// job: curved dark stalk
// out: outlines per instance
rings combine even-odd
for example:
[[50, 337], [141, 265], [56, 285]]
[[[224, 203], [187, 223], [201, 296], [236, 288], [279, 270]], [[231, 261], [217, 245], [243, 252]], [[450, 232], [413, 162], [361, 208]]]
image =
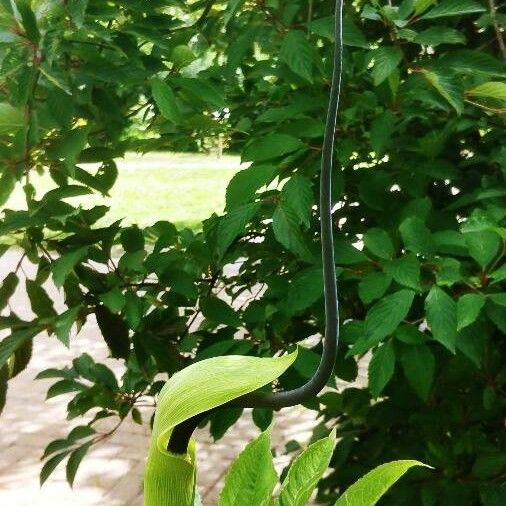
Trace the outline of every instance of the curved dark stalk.
[[[300, 404], [314, 397], [324, 388], [332, 374], [336, 358], [339, 332], [338, 298], [337, 293], [332, 224], [332, 211], [331, 188], [334, 139], [340, 92], [342, 68], [342, 12], [343, 0], [336, 0], [335, 19], [335, 49], [332, 80], [322, 154], [320, 190], [320, 211], [322, 254], [326, 318], [325, 335], [323, 342], [323, 350], [319, 366], [313, 377], [305, 384], [293, 390], [270, 393], [258, 391], [247, 394], [230, 402], [226, 406], [247, 407], [260, 407], [277, 409]], [[168, 446], [169, 451], [177, 453], [186, 452], [189, 438], [203, 417], [196, 417], [179, 425], [172, 434]]]

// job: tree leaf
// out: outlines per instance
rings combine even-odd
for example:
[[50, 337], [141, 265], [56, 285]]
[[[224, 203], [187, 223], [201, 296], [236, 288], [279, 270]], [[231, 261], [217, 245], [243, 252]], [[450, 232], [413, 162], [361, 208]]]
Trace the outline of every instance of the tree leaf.
[[17, 276], [14, 272], [10, 272], [4, 279], [0, 288], [0, 310], [4, 309], [4, 308], [8, 303], [15, 291], [19, 282], [19, 280]]
[[422, 466], [429, 467], [422, 463], [414, 460], [400, 460], [387, 463], [379, 466], [368, 473], [348, 488], [335, 504], [335, 506], [374, 506], [393, 484], [399, 480], [409, 469], [415, 466]]
[[297, 30], [290, 30], [285, 36], [281, 45], [279, 57], [282, 62], [286, 63], [293, 72], [312, 83], [313, 49], [309, 43], [304, 32]]
[[471, 324], [476, 320], [485, 303], [485, 298], [481, 294], [477, 294], [469, 293], [471, 294], [466, 294], [460, 297], [457, 302], [457, 331], [459, 331]]
[[460, 16], [470, 14], [483, 12], [487, 9], [474, 0], [443, 0], [437, 4], [437, 5], [420, 17], [420, 19], [434, 19], [443, 17]]
[[78, 448], [71, 453], [66, 466], [66, 477], [67, 481], [72, 488], [74, 480], [79, 466], [82, 460], [93, 443], [89, 441]]
[[100, 305], [95, 307], [95, 313], [98, 325], [104, 339], [110, 351], [113, 358], [120, 358], [127, 359], [130, 353], [130, 346], [129, 329], [122, 317], [111, 312], [106, 306]]
[[218, 506], [236, 506], [240, 504], [248, 504], [262, 506], [270, 505], [271, 494], [277, 481], [277, 475], [273, 464], [270, 443], [270, 427], [255, 440], [249, 443], [229, 468], [225, 479], [224, 486], [219, 498]]
[[74, 267], [86, 257], [88, 253], [88, 247], [86, 246], [63, 255], [51, 264], [51, 268], [53, 275], [53, 279], [57, 287], [62, 287], [68, 275], [73, 271]]
[[370, 228], [363, 237], [364, 244], [368, 250], [378, 257], [384, 259], [391, 259], [395, 252], [394, 247], [389, 235], [384, 229], [376, 228]]
[[383, 338], [393, 333], [401, 321], [405, 319], [411, 307], [414, 296], [414, 292], [410, 290], [401, 290], [379, 300], [367, 313], [365, 321], [365, 334], [368, 340], [374, 342], [378, 342]]
[[54, 330], [57, 337], [65, 346], [69, 347], [70, 343], [70, 335], [71, 329], [73, 325], [76, 321], [80, 311], [81, 311], [81, 306], [77, 306], [67, 310], [59, 315], [56, 319], [54, 326]]
[[455, 348], [457, 332], [457, 306], [454, 300], [444, 291], [440, 288], [434, 285], [427, 296], [425, 302], [425, 306], [427, 321], [434, 338], [442, 344], [454, 354]]
[[461, 114], [463, 110], [463, 90], [457, 81], [456, 81], [451, 77], [440, 72], [437, 72], [433, 70], [422, 69], [421, 72], [427, 80], [444, 99], [455, 109], [458, 114]]
[[323, 272], [321, 267], [307, 269], [297, 274], [290, 285], [284, 308], [285, 312], [290, 316], [306, 309], [323, 297]]
[[251, 167], [240, 171], [235, 174], [230, 181], [227, 187], [226, 196], [226, 206], [227, 210], [231, 210], [251, 201], [254, 197], [256, 193], [261, 187], [265, 186], [271, 182], [277, 170], [275, 166], [265, 165]]
[[502, 246], [501, 238], [495, 232], [489, 231], [481, 231], [479, 232], [469, 232], [464, 234], [466, 243], [471, 257], [481, 266], [485, 267], [493, 260], [494, 260]]
[[423, 220], [417, 217], [407, 217], [401, 224], [399, 228], [403, 241], [407, 249], [414, 252], [427, 257], [432, 257], [434, 250], [434, 246], [430, 231], [423, 222]]
[[476, 96], [496, 99], [499, 100], [506, 101], [506, 83], [502, 82], [494, 81], [490, 81], [477, 86], [470, 90], [466, 91], [466, 94]]
[[0, 416], [6, 404], [6, 398], [8, 386], [9, 374], [9, 368], [5, 365], [2, 367], [0, 367]]
[[151, 89], [153, 97], [159, 110], [163, 117], [177, 125], [182, 122], [182, 116], [177, 103], [175, 95], [171, 87], [163, 80], [156, 78], [151, 81]]
[[14, 132], [24, 127], [25, 121], [23, 112], [19, 109], [15, 108], [9, 104], [0, 102], [0, 134], [9, 133]]
[[364, 304], [369, 304], [383, 296], [390, 285], [392, 280], [391, 277], [382, 272], [371, 272], [363, 277], [359, 283], [358, 292], [360, 298]]
[[30, 327], [13, 332], [7, 337], [0, 341], [0, 369], [4, 366], [11, 355], [24, 345], [29, 340], [36, 336], [43, 329], [37, 325], [32, 325]]
[[259, 162], [279, 157], [293, 152], [305, 146], [298, 138], [285, 134], [271, 134], [264, 137], [258, 138], [247, 145], [242, 154], [242, 160]]
[[215, 323], [219, 324], [221, 323], [236, 328], [241, 325], [241, 320], [237, 312], [223, 300], [216, 297], [205, 297], [200, 300], [200, 308], [205, 318]]
[[389, 262], [383, 262], [383, 268], [384, 272], [393, 278], [399, 284], [418, 291], [421, 291], [420, 274], [420, 263], [416, 256], [416, 255], [408, 253]]
[[328, 466], [333, 453], [336, 442], [335, 430], [327, 437], [319, 440], [307, 447], [293, 462], [288, 471], [287, 475], [282, 484], [280, 493], [275, 505], [284, 506], [305, 506], [308, 502], [314, 489], [318, 483]]
[[459, 31], [455, 29], [443, 26], [433, 26], [417, 34], [413, 41], [419, 44], [435, 47], [441, 44], [465, 44], [466, 40], [464, 35]]
[[51, 318], [56, 316], [56, 312], [53, 306], [53, 302], [52, 301], [42, 286], [36, 281], [26, 279], [25, 285], [26, 287], [26, 291], [30, 301], [32, 310], [39, 318]]
[[407, 380], [410, 385], [417, 394], [423, 401], [427, 401], [428, 396], [433, 382], [435, 369], [435, 358], [428, 346], [421, 344], [416, 345], [407, 345], [402, 347], [401, 360], [402, 367]]
[[395, 354], [392, 344], [388, 342], [376, 349], [374, 352], [368, 368], [369, 389], [374, 399], [377, 398], [393, 376], [395, 368]]
[[380, 84], [395, 70], [402, 59], [402, 51], [397, 47], [384, 46], [373, 50], [369, 54], [370, 58], [374, 60], [372, 74], [374, 81], [374, 85], [377, 86]]
[[13, 191], [16, 183], [16, 179], [13, 171], [8, 168], [4, 168], [1, 176], [0, 177], [0, 206], [2, 206], [7, 202]]
[[370, 133], [370, 138], [371, 146], [378, 155], [383, 155], [390, 145], [395, 124], [395, 116], [390, 110], [386, 110], [374, 119], [371, 124]]
[[298, 174], [294, 174], [289, 180], [282, 189], [282, 198], [284, 205], [290, 207], [298, 218], [300, 223], [309, 228], [310, 224], [310, 219], [312, 210], [313, 198], [312, 186], [311, 181], [307, 178]]

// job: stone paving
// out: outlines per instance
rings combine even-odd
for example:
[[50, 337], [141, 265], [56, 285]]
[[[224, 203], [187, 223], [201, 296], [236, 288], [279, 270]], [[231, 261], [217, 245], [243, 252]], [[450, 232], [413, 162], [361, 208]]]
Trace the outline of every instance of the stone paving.
[[[0, 418], [0, 446], [2, 450], [0, 461], [0, 505], [19, 506], [140, 506], [142, 502], [142, 476], [149, 436], [148, 425], [139, 426], [131, 421], [125, 422], [111, 438], [107, 439], [90, 451], [79, 468], [73, 489], [66, 483], [64, 466], [58, 468], [43, 486], [39, 488], [40, 456], [49, 441], [66, 436], [72, 425], [83, 424], [83, 420], [65, 421], [65, 405], [72, 396], [61, 396], [45, 401], [45, 394], [52, 380], [33, 380], [38, 372], [50, 367], [60, 367], [70, 363], [72, 358], [86, 352], [99, 360], [103, 359], [115, 372], [121, 371], [120, 362], [107, 358], [107, 351], [96, 325], [91, 319], [67, 349], [53, 337], [39, 336], [35, 339], [33, 358], [28, 367], [9, 384], [6, 407]], [[198, 432], [199, 452], [199, 489], [205, 506], [215, 506], [227, 467], [247, 442], [257, 436], [259, 430], [252, 424], [250, 413], [246, 413], [221, 441], [213, 443], [205, 429]], [[277, 413], [273, 443], [278, 455], [275, 460], [279, 473], [290, 460], [281, 454], [287, 441], [294, 440], [304, 443], [308, 440], [315, 422], [315, 413], [301, 408], [290, 408]], [[31, 311], [24, 292], [19, 290], [10, 306], [21, 317], [31, 317]], [[19, 252], [9, 251], [0, 260], [0, 280], [13, 269], [19, 259]], [[48, 290], [58, 306], [62, 297], [49, 285]], [[22, 264], [29, 277], [33, 276], [33, 266]], [[144, 419], [148, 421], [150, 413], [145, 413]]]

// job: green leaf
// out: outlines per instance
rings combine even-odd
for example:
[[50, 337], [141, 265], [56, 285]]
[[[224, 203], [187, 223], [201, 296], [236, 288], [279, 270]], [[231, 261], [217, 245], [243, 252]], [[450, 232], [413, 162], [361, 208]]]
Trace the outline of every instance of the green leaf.
[[246, 204], [230, 211], [220, 219], [217, 231], [217, 253], [220, 258], [223, 256], [228, 248], [237, 237], [240, 234], [244, 232], [247, 225], [257, 213], [260, 208], [260, 203], [252, 203], [250, 204]]
[[406, 254], [401, 257], [395, 259], [389, 262], [383, 262], [383, 268], [384, 272], [393, 278], [399, 284], [418, 291], [421, 291], [420, 276], [420, 263], [415, 254]]
[[0, 287], [0, 312], [7, 305], [10, 299], [14, 293], [17, 287], [19, 280], [17, 276], [14, 272], [10, 272], [5, 278], [2, 283]]
[[223, 300], [216, 297], [205, 297], [200, 300], [200, 308], [205, 318], [217, 324], [224, 324], [236, 328], [242, 324], [238, 313]]
[[123, 293], [119, 287], [114, 287], [113, 289], [105, 293], [99, 294], [99, 298], [109, 310], [113, 313], [119, 313], [124, 307], [126, 303], [125, 297]]
[[402, 59], [402, 50], [396, 47], [384, 46], [374, 50], [369, 53], [371, 59], [374, 60], [372, 74], [374, 81], [374, 85], [377, 86], [383, 82], [398, 66]]
[[376, 228], [372, 228], [367, 231], [363, 238], [364, 244], [368, 250], [378, 257], [384, 259], [388, 259], [392, 258], [395, 252], [394, 246], [388, 233], [384, 229]]
[[427, 401], [428, 396], [433, 382], [435, 370], [435, 358], [428, 346], [421, 344], [416, 345], [408, 345], [402, 347], [401, 360], [402, 367], [407, 380], [410, 385], [417, 394], [423, 401]]
[[279, 157], [293, 152], [305, 146], [300, 140], [292, 136], [285, 134], [271, 134], [264, 137], [258, 138], [247, 145], [242, 154], [242, 161], [263, 161]]
[[298, 218], [300, 223], [309, 228], [312, 209], [313, 199], [312, 184], [309, 179], [301, 175], [295, 174], [289, 180], [282, 189], [281, 195], [285, 206], [290, 207]]
[[143, 232], [136, 226], [131, 226], [133, 227], [126, 228], [121, 231], [120, 240], [123, 247], [125, 251], [129, 253], [133, 253], [144, 250], [145, 242]]
[[190, 93], [196, 99], [204, 102], [212, 107], [220, 109], [226, 106], [225, 98], [222, 90], [218, 88], [208, 81], [202, 78], [197, 79], [195, 78], [176, 78], [172, 77], [171, 81], [181, 86], [186, 91]]
[[404, 244], [408, 250], [426, 257], [432, 257], [434, 250], [434, 246], [430, 231], [423, 222], [423, 220], [417, 217], [407, 217], [401, 224], [399, 228]]
[[443, 26], [433, 26], [417, 34], [413, 41], [419, 44], [435, 47], [441, 44], [465, 44], [466, 40], [464, 35], [459, 31], [455, 29]]
[[86, 257], [88, 253], [88, 247], [86, 246], [66, 254], [57, 259], [51, 264], [51, 268], [53, 275], [53, 279], [57, 287], [62, 287], [68, 275], [73, 271], [74, 267]]
[[57, 396], [62, 395], [69, 393], [82, 391], [86, 388], [81, 384], [74, 380], [67, 379], [63, 379], [53, 384], [48, 390], [46, 396], [46, 401]]
[[53, 306], [53, 302], [52, 301], [46, 292], [38, 282], [26, 278], [26, 284], [25, 282], [26, 289], [31, 305], [32, 311], [40, 318], [52, 318], [57, 314]]
[[269, 506], [272, 492], [277, 481], [277, 475], [274, 467], [270, 448], [271, 430], [267, 429], [255, 440], [249, 443], [229, 468], [225, 479], [224, 486], [219, 498], [218, 506], [237, 506], [241, 504], [248, 504], [262, 506]]
[[372, 121], [370, 131], [370, 139], [372, 148], [378, 155], [382, 155], [390, 146], [395, 124], [395, 116], [390, 110], [386, 110]]
[[39, 325], [33, 325], [28, 328], [16, 331], [12, 333], [7, 337], [0, 341], [0, 369], [6, 364], [9, 357], [13, 354], [20, 348], [26, 344], [26, 342], [36, 336], [42, 329]]
[[0, 206], [3, 206], [7, 201], [15, 188], [16, 180], [15, 176], [13, 171], [8, 168], [4, 168], [4, 170], [0, 178]]
[[485, 303], [485, 298], [480, 294], [475, 294], [472, 293], [461, 296], [457, 302], [457, 331], [459, 331], [471, 324], [476, 320]]
[[284, 307], [285, 312], [289, 315], [293, 315], [308, 308], [323, 297], [323, 272], [320, 267], [307, 269], [297, 274], [290, 285]]
[[27, 340], [22, 346], [18, 348], [8, 361], [9, 380], [13, 378], [26, 369], [31, 359], [33, 350], [33, 340]]
[[414, 292], [410, 290], [401, 290], [383, 298], [379, 301], [368, 311], [365, 321], [365, 334], [368, 340], [376, 343], [385, 337], [393, 333], [400, 323], [405, 319], [408, 314], [412, 304], [414, 296]]
[[19, 109], [15, 108], [9, 104], [0, 102], [0, 134], [10, 133], [23, 128], [25, 124], [25, 120], [23, 112]]
[[6, 404], [6, 398], [8, 386], [9, 374], [9, 368], [5, 365], [0, 368], [0, 416]]
[[434, 19], [444, 17], [459, 16], [476, 13], [484, 12], [486, 9], [476, 1], [472, 0], [443, 0], [426, 13], [419, 19]]
[[425, 306], [427, 321], [434, 338], [442, 344], [454, 354], [455, 348], [457, 332], [457, 306], [455, 302], [445, 291], [434, 285], [427, 296], [425, 302]]
[[336, 443], [335, 429], [328, 437], [319, 440], [307, 447], [293, 462], [288, 471], [287, 475], [282, 484], [278, 500], [276, 502], [276, 506], [305, 506], [308, 502], [314, 489], [329, 465]]
[[72, 488], [74, 480], [79, 466], [82, 460], [93, 443], [90, 441], [81, 446], [70, 454], [70, 456], [66, 466], [66, 477], [67, 481]]
[[393, 376], [395, 368], [395, 354], [392, 344], [388, 342], [376, 349], [374, 352], [368, 368], [369, 389], [374, 399], [377, 398]]
[[68, 173], [72, 177], [75, 173], [75, 164], [78, 157], [85, 147], [88, 140], [88, 127], [79, 127], [68, 131], [63, 137], [59, 137], [55, 143], [48, 149], [48, 154], [54, 159], [63, 160]]
[[40, 475], [40, 485], [42, 486], [49, 477], [60, 463], [69, 455], [70, 451], [71, 450], [67, 450], [57, 454], [47, 461], [42, 468]]
[[88, 0], [67, 0], [66, 5], [69, 12], [77, 28], [82, 28], [85, 18], [86, 12], [88, 5]]
[[163, 117], [175, 124], [180, 124], [182, 120], [182, 116], [173, 91], [171, 87], [164, 81], [160, 79], [153, 79], [151, 82], [151, 89], [153, 97], [159, 110]]
[[363, 277], [359, 283], [358, 292], [360, 298], [364, 304], [369, 304], [383, 296], [391, 283], [391, 277], [382, 272], [372, 272]]
[[99, 305], [94, 308], [98, 326], [113, 358], [120, 358], [127, 359], [130, 352], [130, 348], [129, 329], [122, 317], [111, 312], [106, 306]]
[[506, 83], [502, 82], [494, 81], [490, 81], [477, 86], [470, 90], [466, 91], [466, 94], [476, 96], [496, 99], [499, 100], [506, 101]]
[[494, 260], [502, 247], [502, 241], [497, 233], [490, 231], [483, 231], [479, 232], [469, 232], [464, 234], [465, 239], [470, 255], [478, 264], [484, 268]]
[[69, 347], [70, 343], [70, 335], [71, 329], [73, 325], [76, 321], [80, 311], [81, 311], [80, 305], [75, 307], [71, 308], [59, 315], [58, 316], [55, 323], [54, 328], [55, 333], [60, 342], [62, 342], [65, 346]]
[[280, 61], [285, 62], [293, 72], [312, 83], [313, 49], [309, 43], [304, 32], [297, 30], [290, 30], [285, 36], [282, 42], [279, 55]]
[[27, 37], [30, 41], [36, 44], [40, 41], [40, 34], [39, 30], [37, 26], [37, 21], [34, 13], [31, 7], [31, 0], [16, 0], [16, 6], [21, 16], [21, 21]]
[[458, 82], [449, 76], [433, 70], [422, 69], [421, 71], [423, 75], [427, 80], [444, 99], [455, 109], [458, 114], [461, 114], [463, 110], [463, 90]]
[[368, 473], [348, 488], [335, 504], [335, 506], [374, 506], [387, 491], [394, 484], [411, 468], [415, 466], [422, 466], [429, 467], [422, 463], [414, 460], [400, 460], [387, 463], [379, 466]]
[[[343, 44], [345, 45], [365, 48], [369, 47], [366, 39], [363, 33], [349, 17], [344, 16], [342, 29], [343, 35]], [[334, 15], [310, 21], [307, 25], [312, 32], [320, 36], [333, 41], [335, 37], [335, 20]]]
[[275, 166], [264, 165], [260, 166], [253, 166], [247, 169], [241, 170], [234, 175], [227, 186], [226, 197], [226, 206], [227, 210], [231, 210], [251, 201], [254, 197], [257, 191], [264, 186], [268, 185], [272, 180], [277, 170]]
[[395, 337], [404, 343], [413, 345], [417, 345], [425, 343], [428, 339], [428, 336], [419, 330], [415, 325], [409, 324], [403, 324], [398, 327], [395, 333]]
[[313, 256], [299, 228], [298, 219], [291, 207], [287, 207], [282, 203], [276, 207], [273, 216], [273, 221], [272, 225], [275, 238], [279, 242], [288, 250], [305, 261], [312, 262]]

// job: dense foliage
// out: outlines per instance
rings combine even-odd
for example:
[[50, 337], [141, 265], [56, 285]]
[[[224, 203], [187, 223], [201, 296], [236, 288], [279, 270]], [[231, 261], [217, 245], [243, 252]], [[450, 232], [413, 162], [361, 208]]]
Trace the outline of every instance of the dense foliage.
[[[14, 245], [37, 267], [37, 277], [25, 284], [36, 319], [24, 322], [8, 308], [21, 276], [13, 271], [0, 286], [0, 327], [10, 333], [0, 344], [0, 406], [5, 402], [6, 383], [29, 363], [33, 338], [44, 331], [68, 345], [72, 328], [95, 316], [112, 356], [126, 365], [121, 379], [89, 355], [80, 356], [65, 370], [46, 370], [40, 376], [58, 378], [48, 395], [76, 392], [67, 409], [70, 419], [87, 414], [93, 420], [47, 448], [43, 479], [70, 454], [66, 474], [71, 482], [86, 450], [99, 438], [92, 429], [95, 421], [108, 416], [139, 418], [138, 400], [159, 392], [158, 372], [171, 374], [195, 360], [222, 354], [272, 355], [324, 330], [317, 210], [318, 168], [330, 76], [333, 2], [270, 0], [192, 1], [0, 0], [0, 205], [4, 205], [16, 185], [24, 186], [26, 209], [4, 209], [0, 225], [3, 252]], [[506, 92], [501, 16], [492, 0], [358, 0], [345, 6], [345, 61], [342, 106], [336, 134], [335, 229], [343, 330], [336, 377], [351, 382], [357, 377], [357, 361], [368, 364], [368, 382], [336, 390], [334, 384], [308, 407], [320, 411], [324, 421], [337, 426], [338, 445], [330, 464], [333, 472], [320, 483], [319, 498], [329, 504], [361, 475], [384, 461], [414, 458], [436, 467], [435, 473], [416, 469], [385, 498], [385, 504], [499, 505], [505, 503], [506, 457], [504, 419], [506, 303], [505, 224], [506, 149], [503, 145]], [[107, 195], [118, 175], [114, 160], [128, 151], [192, 150], [219, 133], [251, 166], [235, 175], [228, 188], [225, 213], [205, 220], [201, 232], [178, 230], [167, 220], [146, 229], [100, 224], [107, 207], [83, 208], [74, 197], [96, 192]], [[298, 385], [316, 369], [319, 345], [301, 351], [293, 368], [279, 380], [284, 388]], [[219, 438], [240, 414], [236, 409], [211, 416], [211, 433]], [[66, 311], [57, 312], [42, 285], [49, 278], [64, 291]], [[30, 182], [33, 172], [49, 172], [56, 188], [41, 196]], [[264, 429], [269, 423], [270, 413], [255, 409], [254, 420]], [[248, 304], [233, 310], [229, 302], [249, 293]], [[238, 272], [223, 269], [236, 262]]]

